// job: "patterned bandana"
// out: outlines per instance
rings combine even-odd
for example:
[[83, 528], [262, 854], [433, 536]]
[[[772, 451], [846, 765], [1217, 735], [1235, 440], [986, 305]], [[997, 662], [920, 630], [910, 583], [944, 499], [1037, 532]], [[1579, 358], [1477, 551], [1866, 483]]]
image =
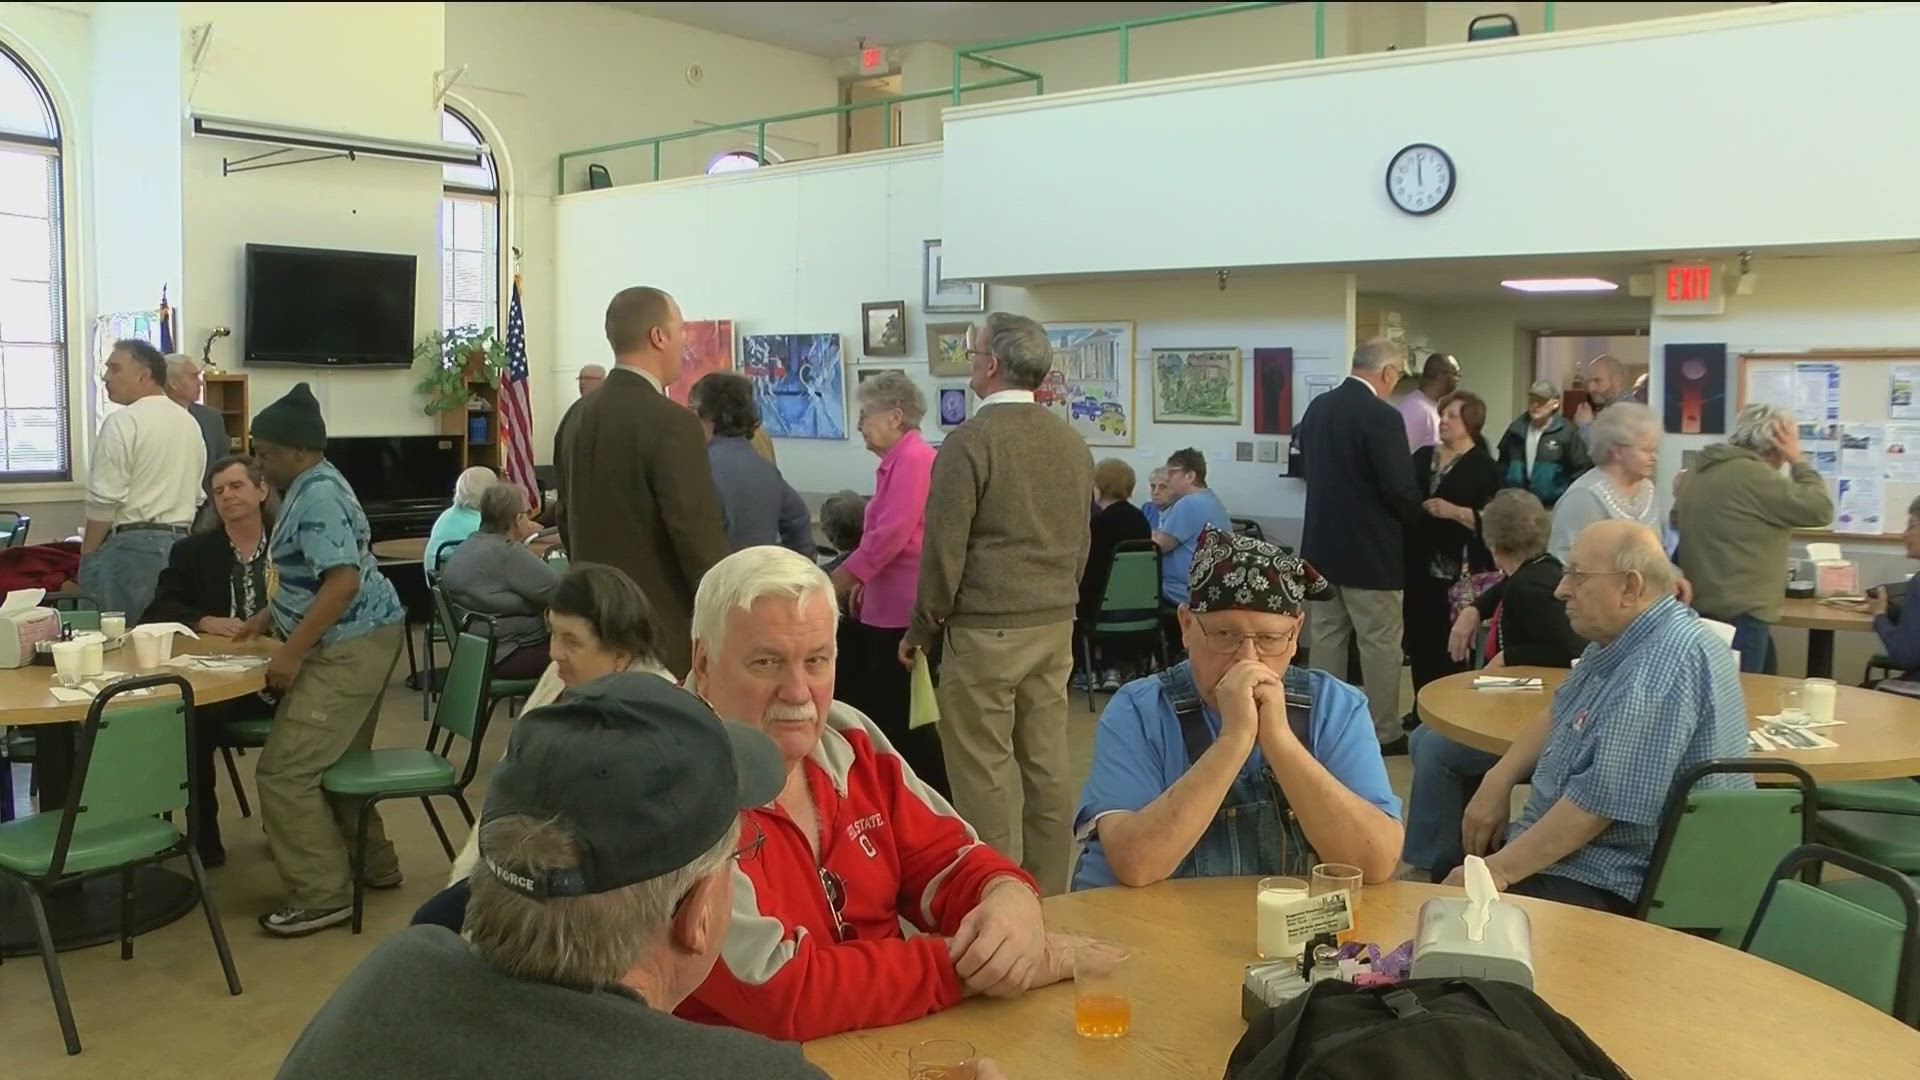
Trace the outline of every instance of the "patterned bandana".
[[1276, 544], [1207, 526], [1199, 536], [1189, 574], [1189, 610], [1197, 614], [1233, 610], [1241, 610], [1286, 615], [1300, 615], [1304, 599], [1324, 599], [1332, 594], [1331, 586], [1308, 564]]

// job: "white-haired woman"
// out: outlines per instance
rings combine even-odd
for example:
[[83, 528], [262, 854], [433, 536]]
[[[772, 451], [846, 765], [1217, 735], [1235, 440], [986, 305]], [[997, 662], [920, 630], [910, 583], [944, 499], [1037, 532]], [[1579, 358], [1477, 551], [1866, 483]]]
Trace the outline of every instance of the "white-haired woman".
[[477, 531], [481, 520], [479, 508], [481, 495], [499, 480], [493, 469], [483, 466], [474, 466], [463, 471], [456, 480], [452, 505], [440, 514], [431, 528], [423, 558], [427, 578], [430, 582], [436, 577], [442, 561], [442, 550], [445, 545], [460, 543]]
[[1653, 479], [1662, 427], [1646, 406], [1631, 402], [1618, 402], [1605, 409], [1593, 422], [1589, 435], [1590, 454], [1595, 466], [1574, 481], [1555, 505], [1548, 552], [1564, 563], [1578, 534], [1589, 525], [1602, 520], [1623, 519], [1640, 522], [1658, 535], [1664, 534]]
[[1694, 587], [1694, 605], [1703, 615], [1735, 626], [1734, 647], [1740, 655], [1742, 671], [1765, 672], [1772, 668], [1771, 624], [1778, 619], [1792, 530], [1830, 525], [1835, 510], [1824, 479], [1802, 453], [1796, 420], [1790, 411], [1776, 405], [1755, 402], [1742, 408], [1726, 442], [1705, 447], [1675, 496], [1675, 519], [1683, 540], [1676, 558]]

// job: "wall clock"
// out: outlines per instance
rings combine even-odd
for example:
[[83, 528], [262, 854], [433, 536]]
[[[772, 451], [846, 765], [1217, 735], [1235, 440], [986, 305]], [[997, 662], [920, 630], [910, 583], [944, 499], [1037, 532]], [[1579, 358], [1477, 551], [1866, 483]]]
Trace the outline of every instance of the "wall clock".
[[1386, 191], [1395, 206], [1408, 214], [1423, 216], [1435, 213], [1447, 204], [1454, 192], [1457, 178], [1453, 162], [1446, 152], [1433, 144], [1415, 142], [1396, 153], [1389, 164], [1385, 178]]

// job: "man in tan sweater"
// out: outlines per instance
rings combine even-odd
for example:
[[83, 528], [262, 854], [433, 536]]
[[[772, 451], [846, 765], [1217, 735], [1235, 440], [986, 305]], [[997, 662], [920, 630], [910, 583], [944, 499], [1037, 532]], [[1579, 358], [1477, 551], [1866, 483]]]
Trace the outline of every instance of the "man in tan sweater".
[[[1052, 366], [1051, 350], [1041, 324], [1024, 317], [994, 312], [969, 332], [970, 387], [982, 400], [974, 415], [946, 437], [934, 465], [926, 513], [915, 610], [900, 650], [903, 664], [941, 640], [940, 734], [957, 811], [993, 849], [1019, 861], [1049, 895], [1066, 888], [1074, 803], [1066, 734], [1067, 682], [1072, 666], [1072, 632], [1078, 587], [1089, 549], [1088, 494], [1092, 490], [1093, 455], [1069, 423], [1033, 398]], [[1016, 775], [1024, 797], [1022, 844], [1015, 854], [1010, 801]]]

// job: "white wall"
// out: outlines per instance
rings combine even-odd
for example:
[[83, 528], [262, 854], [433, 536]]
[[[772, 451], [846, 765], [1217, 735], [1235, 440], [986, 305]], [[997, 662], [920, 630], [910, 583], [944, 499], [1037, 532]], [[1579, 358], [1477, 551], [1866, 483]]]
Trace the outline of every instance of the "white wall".
[[169, 299], [177, 308], [190, 302], [184, 292], [181, 205], [180, 65], [176, 56], [157, 44], [172, 40], [178, 24], [178, 5], [170, 2], [112, 3], [94, 4], [90, 141], [92, 149], [92, 212], [89, 227], [106, 244], [106, 256], [96, 263], [95, 300], [98, 312], [119, 312], [156, 307], [162, 283], [169, 285]]
[[[1834, 176], [1898, 176], [1920, 171], [1920, 145], [1884, 136], [1912, 113], [1903, 71], [1920, 38], [1920, 6], [1827, 4], [1768, 7], [1604, 30], [1558, 33], [1500, 43], [1447, 46], [956, 109], [945, 113], [945, 213], [952, 271], [965, 277], [992, 278], [1248, 265], [1316, 265], [1388, 260], [1558, 253], [1742, 248], [1920, 236], [1920, 206], [1893, 185], [1865, 185], [1841, 199], [1830, 196]], [[1396, 149], [1422, 140], [1449, 150], [1462, 178], [1451, 205], [1431, 217], [1413, 218], [1392, 209], [1383, 190], [1384, 169]], [[1720, 74], [1793, 70], [1791, 80]], [[1879, 104], [1835, 111], [1833, 100]]]
[[[597, 359], [603, 298], [633, 280], [651, 280], [673, 291], [688, 318], [733, 318], [737, 335], [786, 332], [839, 332], [851, 370], [860, 354], [860, 303], [898, 299], [908, 302], [910, 358], [874, 358], [871, 367], [900, 367], [915, 375], [932, 404], [939, 386], [964, 386], [965, 379], [933, 379], [926, 373], [925, 321], [969, 321], [966, 315], [927, 316], [921, 305], [921, 243], [941, 235], [938, 148], [914, 148], [845, 158], [740, 177], [659, 184], [566, 196], [557, 201], [560, 354]], [[1214, 484], [1235, 514], [1277, 520], [1298, 516], [1298, 483], [1277, 478], [1284, 464], [1232, 463], [1233, 442], [1251, 435], [1251, 352], [1254, 347], [1292, 346], [1298, 368], [1341, 371], [1352, 347], [1352, 284], [1345, 274], [1264, 273], [1236, 276], [1222, 293], [1211, 274], [990, 289], [989, 306], [1052, 321], [1135, 320], [1137, 438], [1133, 448], [1094, 448], [1097, 456], [1119, 456], [1133, 464], [1141, 480], [1173, 450], [1196, 445], [1214, 460]], [[1144, 361], [1152, 347], [1239, 347], [1243, 352], [1245, 421], [1240, 427], [1154, 424]], [[778, 440], [781, 470], [801, 491], [871, 490], [874, 459], [856, 440], [837, 442]], [[930, 416], [922, 431], [937, 442], [941, 430]], [[654, 242], [636, 250], [631, 236], [649, 236]]]

